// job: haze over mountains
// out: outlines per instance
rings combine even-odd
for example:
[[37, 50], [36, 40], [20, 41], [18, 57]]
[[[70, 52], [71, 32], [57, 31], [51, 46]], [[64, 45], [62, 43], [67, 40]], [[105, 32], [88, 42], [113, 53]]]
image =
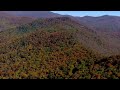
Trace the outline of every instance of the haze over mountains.
[[89, 27], [92, 27], [90, 28], [94, 29], [105, 32], [105, 31], [109, 31], [113, 32], [111, 31], [115, 32], [120, 31], [120, 17], [118, 16], [113, 16], [106, 15], [98, 17], [87, 16], [79, 18], [78, 16], [78, 20], [83, 23]]
[[34, 20], [36, 19], [32, 17], [28, 17], [22, 16], [24, 17], [19, 17], [15, 15], [13, 15], [9, 13], [3, 12], [5, 11], [0, 11], [0, 31], [6, 30], [10, 28], [13, 28], [22, 24], [25, 24], [33, 21]]
[[39, 18], [43, 18], [56, 17], [60, 17], [62, 15], [48, 11], [2, 11], [5, 13], [16, 16], [30, 17]]
[[[0, 17], [4, 17], [8, 20], [4, 20], [7, 21], [7, 25], [6, 23], [4, 24], [8, 26], [12, 24], [14, 26], [15, 26], [26, 23], [31, 22], [37, 19], [38, 18], [45, 18], [62, 17], [68, 17], [77, 22], [85, 26], [89, 29], [93, 30], [96, 34], [92, 33], [93, 35], [91, 36], [96, 37], [98, 38], [99, 36], [99, 41], [105, 45], [101, 47], [96, 43], [96, 41], [94, 40], [85, 40], [85, 38], [81, 35], [79, 35], [79, 38], [83, 38], [84, 40], [82, 41], [81, 39], [80, 42], [81, 42], [88, 47], [93, 49], [94, 51], [94, 48], [97, 52], [98, 51], [103, 54], [114, 53], [117, 54], [115, 53], [120, 53], [119, 50], [120, 52], [120, 39], [119, 41], [120, 37], [120, 17], [118, 16], [112, 16], [106, 15], [98, 17], [87, 16], [81, 17], [76, 17], [68, 15], [62, 15], [48, 11], [1, 11]], [[1, 24], [1, 28], [7, 28], [2, 24]], [[90, 45], [90, 44], [94, 44], [95, 45]], [[19, 18], [16, 18], [17, 17]]]
[[120, 40], [120, 17], [116, 16], [109, 16], [107, 15], [99, 17], [86, 16], [84, 17], [77, 17], [65, 15], [62, 15], [47, 11], [0, 11], [0, 31], [1, 29], [0, 36], [0, 66], [1, 64], [0, 71], [0, 78], [20, 78], [20, 79], [24, 78], [31, 79], [29, 78], [52, 79], [90, 79], [99, 79], [120, 78]]
[[1, 11], [0, 14], [0, 18], [1, 16], [8, 17], [13, 17], [11, 16], [20, 17], [18, 16], [23, 17], [40, 18], [44, 18], [59, 17], [68, 17], [76, 19], [81, 23], [89, 27], [98, 31], [98, 30], [101, 31], [119, 31], [120, 29], [120, 24], [119, 26], [120, 22], [120, 18], [119, 16], [115, 16], [105, 15], [97, 17], [88, 16], [80, 17], [76, 17], [68, 15], [62, 15], [48, 11]]

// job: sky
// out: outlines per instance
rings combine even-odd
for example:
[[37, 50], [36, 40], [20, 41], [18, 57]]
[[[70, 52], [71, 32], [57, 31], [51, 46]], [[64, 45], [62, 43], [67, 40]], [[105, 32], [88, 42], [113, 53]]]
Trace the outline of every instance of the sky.
[[116, 16], [120, 16], [120, 11], [52, 11], [52, 12], [64, 15], [68, 15], [77, 16], [83, 17], [84, 16], [96, 16], [109, 15]]

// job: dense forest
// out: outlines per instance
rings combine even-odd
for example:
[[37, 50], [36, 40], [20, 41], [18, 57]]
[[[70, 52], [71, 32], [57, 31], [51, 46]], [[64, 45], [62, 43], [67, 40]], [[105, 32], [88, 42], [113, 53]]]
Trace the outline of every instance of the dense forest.
[[[120, 77], [120, 54], [112, 55], [108, 53], [104, 54], [99, 51], [105, 49], [104, 45], [105, 44], [97, 32], [91, 29], [68, 17], [53, 17], [51, 18], [41, 18], [33, 20], [27, 23], [24, 23], [18, 26], [11, 28], [9, 28], [0, 32], [0, 79], [119, 79]], [[95, 49], [91, 48], [92, 45]], [[86, 47], [89, 45], [91, 47]], [[101, 47], [104, 47], [104, 48], [101, 49]]]

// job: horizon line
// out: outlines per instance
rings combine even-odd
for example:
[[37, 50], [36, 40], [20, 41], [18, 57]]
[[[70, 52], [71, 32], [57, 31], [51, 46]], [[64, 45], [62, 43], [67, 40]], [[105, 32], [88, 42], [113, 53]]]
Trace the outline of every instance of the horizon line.
[[81, 17], [89, 16], [94, 17], [107, 16], [118, 16], [119, 18], [120, 14], [120, 11], [51, 11], [51, 12], [62, 15], [68, 16]]

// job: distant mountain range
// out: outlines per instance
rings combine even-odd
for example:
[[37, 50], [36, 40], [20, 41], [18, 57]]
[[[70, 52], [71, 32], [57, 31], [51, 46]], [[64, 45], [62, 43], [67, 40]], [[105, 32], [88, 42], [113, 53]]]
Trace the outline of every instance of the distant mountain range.
[[63, 16], [68, 17], [70, 17], [74, 19], [79, 21], [81, 23], [91, 28], [92, 29], [100, 31], [120, 31], [120, 17], [118, 16], [111, 16], [107, 15], [96, 17], [88, 16], [80, 17], [76, 17], [68, 15], [62, 15], [48, 11], [0, 11], [4, 13], [5, 14], [0, 14], [1, 17], [1, 15], [6, 17], [13, 16], [13, 15], [16, 16], [28, 17], [37, 18], [44, 18], [59, 17], [65, 17]]
[[95, 29], [96, 30], [105, 32], [108, 31], [115, 32], [120, 31], [120, 17], [118, 16], [113, 16], [105, 15], [103, 16], [97, 17], [87, 16], [83, 17], [79, 17], [77, 18], [80, 22], [89, 27], [91, 27], [91, 29]]
[[[81, 34], [82, 35], [78, 35], [79, 39], [83, 38], [84, 39], [83, 41], [81, 40], [83, 44], [90, 48], [94, 49], [102, 53], [107, 53], [111, 51], [111, 53], [119, 53], [120, 43], [120, 17], [116, 16], [112, 16], [106, 15], [98, 17], [87, 16], [81, 17], [76, 17], [68, 15], [62, 15], [48, 11], [1, 11], [0, 14], [0, 18], [2, 22], [0, 22], [0, 29], [1, 31], [4, 30], [11, 28], [14, 28], [23, 24], [23, 26], [26, 22], [26, 24], [38, 19], [46, 18], [61, 17], [67, 17], [74, 21], [75, 21], [84, 26], [88, 28], [88, 30], [92, 29], [92, 33], [90, 34], [93, 34], [93, 32], [97, 33], [91, 36], [98, 38], [101, 42], [102, 43], [104, 44], [104, 48], [99, 47], [99, 43], [98, 45], [95, 40], [88, 40]], [[92, 46], [87, 43], [91, 43], [95, 45], [92, 45]], [[90, 35], [87, 35], [87, 37], [91, 38]], [[81, 32], [84, 33], [84, 31]], [[96, 35], [98, 36], [95, 36]], [[115, 49], [112, 49], [113, 48]]]
[[16, 16], [28, 17], [41, 18], [45, 18], [56, 17], [60, 17], [62, 15], [48, 11], [2, 11], [5, 13]]

